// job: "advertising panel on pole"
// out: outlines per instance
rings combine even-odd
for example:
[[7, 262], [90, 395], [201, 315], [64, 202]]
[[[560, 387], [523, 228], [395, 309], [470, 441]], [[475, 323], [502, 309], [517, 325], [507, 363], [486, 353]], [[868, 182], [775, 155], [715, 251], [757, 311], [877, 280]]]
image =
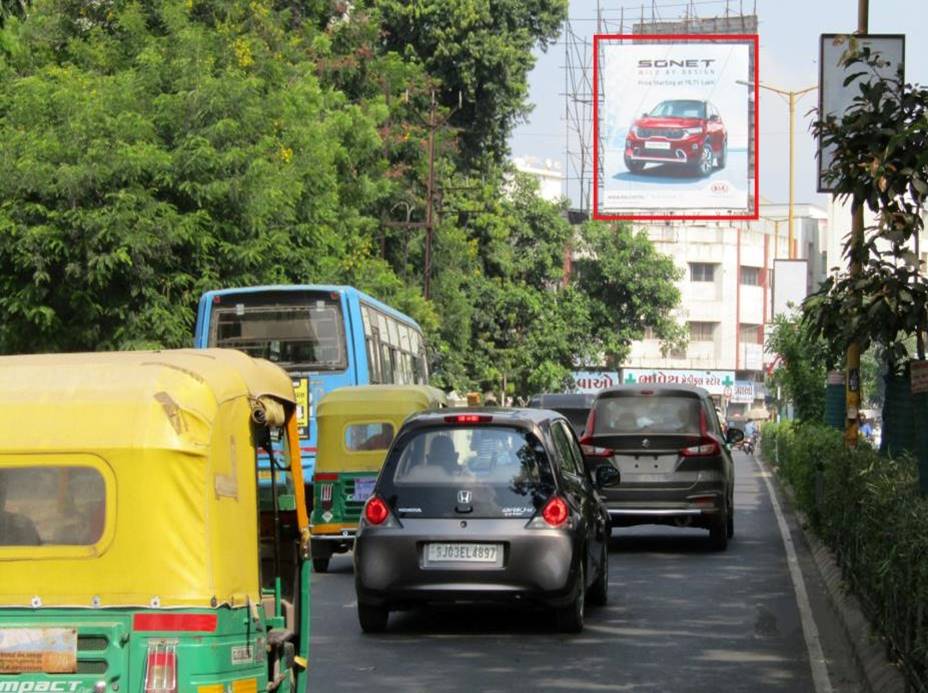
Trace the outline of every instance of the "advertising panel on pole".
[[[822, 34], [820, 38], [819, 82], [819, 119], [823, 120], [829, 115], [834, 115], [839, 121], [852, 105], [854, 98], [860, 94], [861, 85], [875, 79], [895, 78], [900, 67], [904, 70], [905, 50], [905, 36], [901, 34], [844, 35], [840, 34]], [[831, 185], [824, 180], [824, 173], [830, 168], [833, 157], [832, 147], [823, 147], [820, 140], [818, 146], [818, 192], [833, 192]], [[851, 49], [861, 50], [868, 47], [872, 54], [878, 54], [882, 64], [875, 68], [859, 63], [849, 66], [842, 64]], [[846, 79], [855, 74], [859, 76], [845, 84]]]
[[572, 375], [574, 382], [574, 391], [580, 393], [587, 393], [594, 394], [603, 389], [613, 387], [622, 383], [618, 372], [614, 371], [575, 371]]
[[782, 314], [788, 314], [794, 309], [798, 309], [808, 293], [808, 282], [807, 259], [775, 259], [773, 271], [773, 309], [772, 314], [774, 318]]
[[713, 395], [728, 397], [732, 396], [735, 383], [735, 372], [728, 370], [711, 370], [707, 371], [678, 369], [656, 369], [622, 368], [623, 384], [637, 384], [641, 385], [656, 384], [673, 384], [690, 385], [703, 388]]
[[757, 35], [702, 35], [594, 35], [594, 163], [593, 217], [597, 219], [705, 219], [726, 220], [758, 218], [758, 184], [754, 169], [757, 140]]

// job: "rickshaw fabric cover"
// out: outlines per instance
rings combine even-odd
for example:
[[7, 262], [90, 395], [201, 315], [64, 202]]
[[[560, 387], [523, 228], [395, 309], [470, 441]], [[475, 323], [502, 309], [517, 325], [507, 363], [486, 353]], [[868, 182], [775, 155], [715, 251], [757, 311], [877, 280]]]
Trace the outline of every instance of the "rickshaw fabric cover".
[[319, 403], [316, 414], [319, 427], [319, 442], [316, 471], [378, 472], [382, 466], [386, 450], [381, 449], [370, 451], [348, 451], [345, 442], [345, 428], [352, 423], [373, 423], [388, 422], [393, 424], [394, 433], [398, 432], [403, 421], [414, 412], [446, 405], [447, 401], [446, 395], [439, 389], [425, 385], [364, 385], [341, 388], [330, 392]]
[[260, 604], [255, 455], [250, 422], [253, 401], [266, 396], [292, 407], [294, 398], [290, 377], [277, 366], [231, 350], [210, 349], [0, 357], [0, 467], [71, 465], [96, 467], [106, 482], [104, 533], [96, 544], [85, 546], [42, 545], [0, 548], [0, 606], [80, 606], [199, 607]]

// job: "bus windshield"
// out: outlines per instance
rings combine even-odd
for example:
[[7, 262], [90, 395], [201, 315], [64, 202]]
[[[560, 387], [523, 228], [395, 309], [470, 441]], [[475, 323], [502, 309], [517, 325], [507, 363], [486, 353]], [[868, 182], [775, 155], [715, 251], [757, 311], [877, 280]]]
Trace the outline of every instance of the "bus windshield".
[[347, 366], [345, 335], [341, 306], [338, 296], [326, 293], [255, 292], [221, 296], [220, 302], [213, 304], [209, 340], [210, 346], [238, 349], [254, 357], [264, 358], [288, 368], [315, 370], [344, 370]]

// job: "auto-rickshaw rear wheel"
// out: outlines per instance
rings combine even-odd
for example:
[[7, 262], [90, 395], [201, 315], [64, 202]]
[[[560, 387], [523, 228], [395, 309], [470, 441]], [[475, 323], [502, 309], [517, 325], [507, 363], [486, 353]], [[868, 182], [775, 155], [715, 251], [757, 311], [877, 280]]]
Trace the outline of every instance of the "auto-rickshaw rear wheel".
[[312, 560], [313, 568], [314, 572], [321, 573], [326, 573], [328, 570], [330, 561], [330, 557], [313, 557]]
[[358, 615], [360, 626], [365, 633], [383, 633], [386, 629], [390, 611], [385, 607], [375, 606], [358, 603]]

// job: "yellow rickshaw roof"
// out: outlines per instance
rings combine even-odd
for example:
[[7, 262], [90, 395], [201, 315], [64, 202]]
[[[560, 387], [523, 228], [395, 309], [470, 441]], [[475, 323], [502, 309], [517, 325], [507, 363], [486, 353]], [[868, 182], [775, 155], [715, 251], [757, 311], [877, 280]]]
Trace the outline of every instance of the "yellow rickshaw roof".
[[440, 389], [425, 385], [362, 385], [336, 389], [324, 396], [317, 407], [317, 417], [336, 416], [366, 416], [377, 414], [405, 412], [404, 416], [410, 412], [448, 404], [446, 396]]
[[[96, 421], [91, 411], [124, 411], [128, 418], [141, 404], [160, 400], [168, 411], [172, 403], [184, 408], [202, 409], [193, 403], [211, 401], [213, 406], [240, 397], [252, 399], [267, 396], [289, 403], [295, 402], [291, 380], [283, 370], [269, 362], [252, 358], [239, 351], [223, 349], [183, 349], [175, 350], [0, 356], [0, 450], [59, 446], [68, 442], [55, 433], [71, 428], [60, 423], [73, 420], [76, 414], [84, 419], [81, 438], [93, 447], [120, 447], [129, 444], [157, 447], [163, 442], [151, 436], [152, 429], [136, 419], [132, 425], [107, 426], [97, 419], [96, 435], [90, 435]], [[175, 447], [174, 436], [169, 434], [166, 447]], [[147, 428], [143, 442], [139, 438], [140, 428]]]

